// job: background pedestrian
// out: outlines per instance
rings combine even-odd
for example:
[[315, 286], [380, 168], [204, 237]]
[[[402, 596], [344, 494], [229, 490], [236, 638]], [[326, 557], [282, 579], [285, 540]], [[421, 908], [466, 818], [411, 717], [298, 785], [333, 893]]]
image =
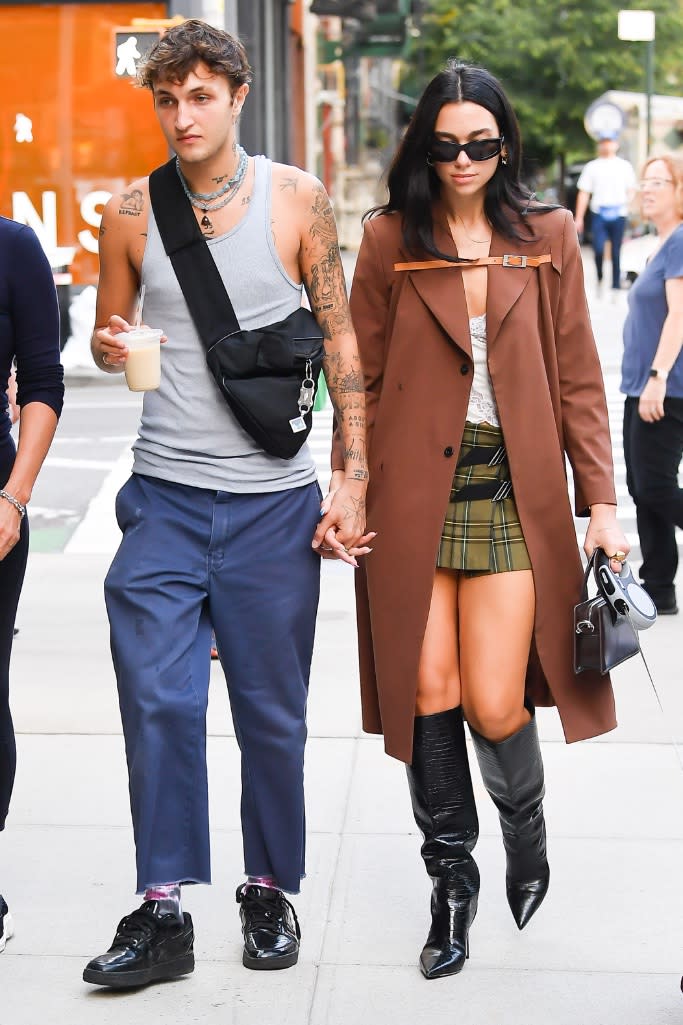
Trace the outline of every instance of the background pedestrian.
[[677, 480], [683, 452], [683, 231], [683, 159], [669, 154], [650, 159], [643, 168], [640, 184], [640, 202], [643, 217], [656, 227], [659, 245], [628, 293], [628, 315], [624, 325], [624, 347], [621, 389], [625, 396], [623, 438], [628, 490], [635, 504], [642, 559], [640, 574], [644, 586], [653, 599], [660, 614], [676, 614], [678, 609], [674, 582], [679, 560], [675, 528], [683, 529], [683, 492]]
[[635, 194], [635, 174], [630, 163], [617, 155], [619, 145], [616, 133], [606, 132], [599, 136], [597, 145], [598, 157], [585, 165], [577, 183], [577, 195], [575, 221], [577, 231], [581, 236], [584, 231], [585, 215], [590, 203], [591, 221], [591, 241], [595, 259], [599, 292], [603, 281], [603, 260], [606, 241], [610, 242], [611, 253], [612, 289], [617, 291], [621, 286], [620, 253], [629, 205]]

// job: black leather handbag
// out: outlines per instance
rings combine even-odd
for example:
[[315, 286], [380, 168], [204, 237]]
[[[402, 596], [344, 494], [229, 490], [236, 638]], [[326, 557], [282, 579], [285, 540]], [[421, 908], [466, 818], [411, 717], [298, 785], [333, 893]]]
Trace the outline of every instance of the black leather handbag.
[[173, 159], [150, 174], [150, 197], [158, 229], [198, 333], [206, 350], [207, 364], [223, 396], [239, 424], [269, 454], [286, 459], [294, 457], [304, 443], [311, 429], [313, 406], [324, 355], [323, 332], [310, 311], [302, 306], [281, 322], [250, 330], [241, 330], [228, 294], [180, 182]]
[[[603, 675], [640, 651], [639, 636], [627, 615], [619, 615], [602, 595], [600, 578], [595, 573], [597, 548], [591, 556], [585, 571], [580, 603], [574, 607], [574, 670], [577, 674], [585, 670], [596, 670]], [[588, 597], [588, 581], [593, 570], [598, 590], [593, 598]]]

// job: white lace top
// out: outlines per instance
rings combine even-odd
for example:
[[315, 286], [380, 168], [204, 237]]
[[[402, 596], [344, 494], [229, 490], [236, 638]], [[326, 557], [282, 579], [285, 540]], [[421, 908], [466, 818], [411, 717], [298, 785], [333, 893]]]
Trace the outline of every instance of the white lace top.
[[494, 426], [499, 426], [498, 411], [487, 363], [487, 343], [486, 314], [470, 318], [469, 322], [474, 364], [474, 371], [466, 420], [473, 423], [486, 422]]

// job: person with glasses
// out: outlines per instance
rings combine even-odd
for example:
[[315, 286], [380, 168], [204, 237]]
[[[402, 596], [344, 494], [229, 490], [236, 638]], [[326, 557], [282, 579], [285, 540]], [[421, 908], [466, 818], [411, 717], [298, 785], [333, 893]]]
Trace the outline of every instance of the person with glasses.
[[652, 158], [645, 164], [640, 183], [640, 202], [643, 218], [654, 225], [660, 244], [628, 293], [628, 315], [625, 322], [621, 390], [625, 395], [623, 438], [628, 490], [635, 504], [642, 559], [640, 574], [644, 586], [653, 599], [661, 616], [678, 613], [675, 582], [679, 559], [675, 527], [683, 530], [683, 491], [678, 482], [683, 449], [683, 239], [683, 159], [669, 154]]
[[[534, 707], [557, 704], [568, 742], [594, 736], [615, 728], [614, 701], [609, 679], [595, 674], [578, 688], [574, 674], [571, 625], [583, 578], [565, 472], [565, 453], [573, 466], [577, 514], [589, 517], [584, 550], [604, 547], [617, 571], [629, 545], [616, 521], [610, 435], [601, 373], [587, 310], [577, 236], [570, 212], [538, 204], [520, 181], [521, 143], [517, 118], [499, 82], [485, 70], [454, 60], [427, 85], [389, 169], [387, 201], [367, 214], [350, 299], [365, 377], [369, 461], [368, 516], [377, 532], [372, 558], [355, 572], [364, 730], [383, 734], [387, 753], [406, 763], [414, 818], [424, 838], [421, 851], [432, 884], [431, 927], [419, 964], [426, 979], [456, 974], [464, 967], [479, 894], [479, 873], [473, 854], [479, 830], [463, 725], [467, 720], [484, 783], [499, 812], [507, 861], [507, 899], [518, 928], [525, 928], [547, 894], [549, 877], [543, 809], [544, 775]], [[332, 469], [340, 468], [344, 446], [335, 438]]]
[[582, 236], [584, 229], [585, 216], [590, 203], [591, 221], [591, 239], [597, 274], [598, 294], [601, 290], [603, 278], [603, 258], [606, 243], [609, 239], [611, 250], [612, 290], [619, 290], [621, 285], [620, 254], [629, 206], [635, 194], [635, 174], [630, 162], [616, 155], [619, 147], [617, 134], [606, 130], [598, 138], [598, 157], [585, 165], [577, 183], [578, 192], [576, 204], [575, 221], [577, 232]]

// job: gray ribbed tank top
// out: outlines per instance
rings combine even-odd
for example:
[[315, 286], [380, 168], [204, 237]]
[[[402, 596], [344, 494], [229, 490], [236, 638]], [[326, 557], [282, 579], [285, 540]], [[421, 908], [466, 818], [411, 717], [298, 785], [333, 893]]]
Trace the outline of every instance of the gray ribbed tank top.
[[[161, 351], [161, 384], [158, 390], [145, 393], [139, 435], [134, 445], [134, 472], [190, 486], [240, 493], [273, 492], [308, 484], [316, 479], [315, 466], [307, 445], [290, 461], [267, 455], [237, 423], [206, 366], [205, 351], [195, 329], [170, 262], [165, 253], [153, 214], [150, 208], [147, 239], [142, 266], [142, 281], [145, 285], [144, 320], [147, 325], [163, 329], [168, 338]], [[302, 288], [287, 275], [275, 247], [271, 226], [271, 161], [256, 155], [253, 193], [245, 217], [229, 232], [207, 243], [225, 283], [241, 327], [249, 329], [280, 321], [301, 305]]]

